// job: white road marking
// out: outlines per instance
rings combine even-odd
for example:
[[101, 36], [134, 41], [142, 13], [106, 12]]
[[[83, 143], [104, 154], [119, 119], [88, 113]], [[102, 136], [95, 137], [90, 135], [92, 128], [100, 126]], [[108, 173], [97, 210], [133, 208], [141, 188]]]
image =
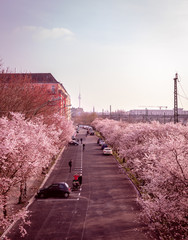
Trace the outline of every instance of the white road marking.
[[56, 202], [69, 201], [76, 201], [80, 198], [73, 198], [63, 199], [65, 198], [59, 199], [51, 199], [47, 198], [49, 199], [37, 199], [37, 201], [41, 201], [52, 202]]
[[83, 146], [81, 144], [81, 172], [82, 174], [83, 161]]

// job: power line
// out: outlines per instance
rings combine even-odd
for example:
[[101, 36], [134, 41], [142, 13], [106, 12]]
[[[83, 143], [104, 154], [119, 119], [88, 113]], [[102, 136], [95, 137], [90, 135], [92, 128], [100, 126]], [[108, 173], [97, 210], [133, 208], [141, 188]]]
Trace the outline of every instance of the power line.
[[[180, 97], [179, 100], [181, 104], [181, 105], [183, 109], [183, 105]], [[176, 95], [181, 96], [179, 94]]]
[[[181, 88], [181, 89], [183, 92], [185, 96], [184, 98], [188, 99], [188, 98], [180, 82], [179, 83], [179, 84]], [[182, 95], [182, 97], [183, 97], [183, 96]]]
[[178, 97], [179, 96], [187, 100], [188, 100], [188, 97], [183, 96], [178, 93]]

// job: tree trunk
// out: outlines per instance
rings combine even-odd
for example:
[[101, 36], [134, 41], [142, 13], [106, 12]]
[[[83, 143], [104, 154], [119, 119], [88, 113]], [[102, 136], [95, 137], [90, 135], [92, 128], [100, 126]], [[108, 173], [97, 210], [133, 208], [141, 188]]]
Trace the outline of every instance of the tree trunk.
[[3, 199], [3, 217], [6, 218], [7, 216], [7, 211], [6, 206], [7, 208], [6, 196], [4, 196]]
[[18, 201], [18, 204], [21, 204], [22, 202], [24, 189], [23, 188], [23, 183], [20, 183], [20, 193]]
[[27, 196], [27, 182], [25, 180], [24, 187], [24, 198], [28, 197]]

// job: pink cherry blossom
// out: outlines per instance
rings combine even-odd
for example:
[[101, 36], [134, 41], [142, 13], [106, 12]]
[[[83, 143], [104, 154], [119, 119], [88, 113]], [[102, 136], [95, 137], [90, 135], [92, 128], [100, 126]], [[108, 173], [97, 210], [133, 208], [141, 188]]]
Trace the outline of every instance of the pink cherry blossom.
[[186, 239], [188, 236], [188, 232], [187, 228], [188, 224], [188, 154], [188, 127], [180, 124], [174, 124], [170, 123], [166, 124], [161, 124], [157, 122], [147, 123], [141, 123], [129, 124], [107, 119], [96, 119], [93, 123], [93, 125], [118, 154], [120, 158], [125, 159], [124, 167], [126, 168], [130, 177], [135, 180], [142, 196], [139, 200], [142, 207], [142, 211], [141, 216], [144, 221], [149, 226], [153, 238], [162, 239]]
[[[11, 119], [4, 117], [0, 118], [0, 192], [0, 228], [6, 228], [12, 221], [21, 217], [24, 219], [24, 223], [29, 223], [25, 219], [27, 213], [23, 208], [21, 212], [14, 214], [7, 212], [7, 205], [14, 189], [19, 187], [20, 191], [14, 193], [14, 197], [18, 198], [20, 204], [27, 193], [27, 182], [29, 178], [37, 178], [42, 173], [42, 169], [48, 167], [53, 158], [58, 154], [60, 150], [70, 140], [74, 130], [72, 122], [57, 114], [51, 116], [51, 120], [46, 122], [47, 118], [43, 119], [42, 117], [26, 120], [24, 115], [17, 113], [11, 113]], [[21, 225], [20, 228], [23, 236], [26, 233], [23, 225]]]

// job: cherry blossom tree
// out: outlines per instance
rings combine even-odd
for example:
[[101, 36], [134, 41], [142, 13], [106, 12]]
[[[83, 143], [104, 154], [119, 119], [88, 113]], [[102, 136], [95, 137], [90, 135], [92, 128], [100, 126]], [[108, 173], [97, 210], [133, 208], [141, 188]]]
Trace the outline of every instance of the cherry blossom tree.
[[[19, 203], [21, 203], [26, 193], [27, 180], [31, 177], [37, 178], [41, 173], [43, 168], [47, 168], [54, 155], [55, 157], [58, 153], [60, 148], [64, 146], [71, 137], [74, 131], [72, 123], [65, 118], [57, 114], [51, 117], [51, 122], [45, 123], [43, 118], [41, 117], [30, 120], [25, 120], [25, 116], [19, 113], [11, 113], [11, 118], [4, 117], [0, 118], [0, 195], [0, 212], [1, 210], [0, 219], [0, 227], [6, 228], [10, 222], [17, 217], [17, 218], [21, 216], [25, 219], [24, 215], [25, 211], [11, 215], [7, 211], [7, 205], [9, 201], [10, 195], [14, 188], [19, 186], [20, 191], [18, 197]], [[24, 232], [23, 226], [21, 227], [23, 234]], [[13, 195], [17, 197], [18, 193]]]
[[110, 120], [102, 120], [96, 119], [93, 123], [97, 130], [105, 137], [106, 141], [110, 143], [117, 150], [120, 157], [125, 159], [127, 161], [124, 165], [129, 172], [136, 177], [142, 197], [139, 201], [143, 209], [141, 216], [145, 223], [147, 223], [152, 233], [154, 233], [157, 239], [186, 239], [188, 235], [187, 229], [188, 221], [188, 204], [187, 200], [188, 188], [188, 127], [180, 124], [174, 124], [170, 123], [166, 124], [161, 124], [157, 122], [150, 123], [124, 124]]
[[[71, 140], [71, 138], [75, 131], [73, 124], [73, 122], [67, 119], [68, 118], [57, 113], [54, 114], [44, 118], [43, 122], [48, 126], [53, 126], [56, 132], [57, 131], [59, 135], [58, 136], [58, 140], [56, 144], [58, 143], [59, 148], [60, 148], [66, 144], [67, 142]], [[50, 132], [48, 133], [54, 133], [52, 132], [48, 131]]]

